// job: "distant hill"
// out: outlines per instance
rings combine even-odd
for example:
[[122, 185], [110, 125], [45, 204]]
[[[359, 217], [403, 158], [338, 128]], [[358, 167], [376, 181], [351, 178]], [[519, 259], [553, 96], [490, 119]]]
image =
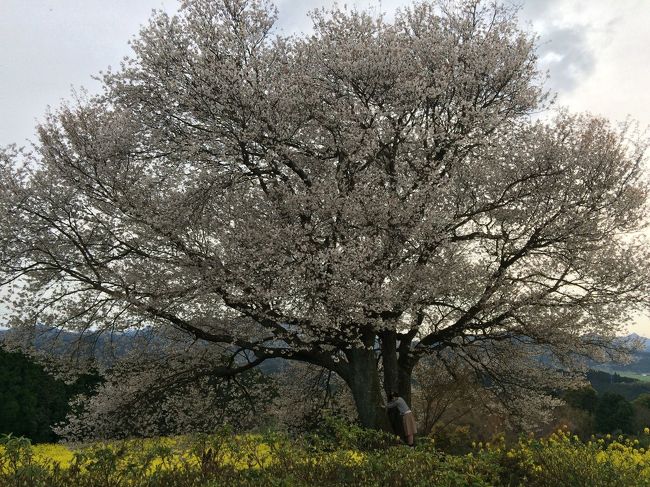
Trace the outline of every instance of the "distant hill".
[[650, 377], [650, 351], [645, 351], [636, 353], [633, 361], [629, 364], [618, 364], [614, 363], [608, 364], [604, 364], [598, 368], [606, 371], [622, 373], [628, 372], [638, 374], [648, 374]]
[[630, 338], [640, 340], [643, 346], [640, 351], [635, 353], [631, 362], [626, 364], [612, 362], [608, 363], [591, 363], [590, 367], [594, 369], [614, 374], [625, 375], [642, 379], [647, 376], [650, 382], [650, 339], [636, 334], [631, 334], [624, 338], [628, 339]]
[[644, 351], [650, 352], [650, 339], [635, 333], [633, 333], [628, 335], [627, 334], [626, 338], [631, 339], [636, 339], [641, 341], [644, 347]]
[[600, 370], [590, 370], [587, 374], [587, 378], [599, 395], [608, 392], [619, 394], [629, 401], [632, 401], [642, 394], [646, 393], [650, 393], [650, 381], [643, 381], [636, 378], [623, 376], [616, 373], [610, 373]]
[[[33, 343], [36, 349], [47, 350], [55, 354], [61, 354], [73, 344], [76, 352], [81, 356], [92, 357], [100, 363], [110, 366], [117, 359], [140, 345], [135, 342], [156, 340], [146, 329], [135, 332], [99, 333], [88, 332], [83, 335], [77, 333], [48, 328], [44, 326], [36, 331]], [[12, 330], [0, 329], [0, 344]]]
[[[614, 378], [594, 377], [599, 389], [604, 391], [612, 388], [617, 389], [620, 385], [612, 386], [610, 384], [621, 384], [627, 382], [616, 379], [616, 377], [625, 377], [643, 382], [647, 381], [650, 386], [650, 339], [636, 334], [630, 334], [623, 339], [637, 339], [642, 341], [643, 349], [635, 354], [632, 363], [626, 364], [589, 362], [590, 369], [608, 374]], [[154, 336], [145, 329], [137, 332], [125, 332], [110, 334], [97, 334], [89, 333], [84, 336], [80, 342], [80, 349], [93, 356], [97, 360], [106, 365], [110, 365], [115, 359], [127, 353], [135, 347], [135, 340], [155, 340]], [[71, 332], [61, 332], [43, 327], [35, 341], [36, 347], [63, 351], [66, 346], [79, 339], [79, 335]], [[283, 370], [287, 363], [282, 359], [272, 359], [264, 362], [259, 368], [265, 373], [275, 373]], [[11, 331], [0, 328], [0, 344], [4, 336]], [[629, 386], [630, 391], [637, 389], [641, 386]], [[622, 394], [627, 397], [633, 392]]]

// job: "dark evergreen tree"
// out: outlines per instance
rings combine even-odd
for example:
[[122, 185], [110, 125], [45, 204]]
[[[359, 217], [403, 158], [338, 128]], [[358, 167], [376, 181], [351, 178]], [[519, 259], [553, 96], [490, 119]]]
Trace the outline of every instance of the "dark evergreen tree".
[[630, 402], [619, 394], [606, 392], [600, 397], [596, 406], [594, 415], [596, 430], [601, 433], [610, 433], [619, 431], [623, 433], [633, 433], [633, 426], [634, 410]]
[[51, 426], [63, 420], [68, 412], [68, 401], [73, 395], [83, 392], [90, 392], [99, 379], [96, 375], [81, 376], [74, 384], [68, 385], [50, 375], [39, 365], [20, 352], [7, 352], [0, 349], [0, 434], [9, 434], [28, 437], [35, 443], [56, 441], [57, 437], [51, 429]]

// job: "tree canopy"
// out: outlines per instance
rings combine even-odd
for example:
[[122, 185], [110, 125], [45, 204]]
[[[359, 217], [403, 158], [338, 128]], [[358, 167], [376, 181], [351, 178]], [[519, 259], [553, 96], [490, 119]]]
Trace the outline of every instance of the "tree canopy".
[[0, 174], [0, 271], [17, 330], [42, 322], [52, 327], [107, 333], [136, 327], [178, 333], [240, 358], [231, 360], [229, 374], [274, 357], [308, 362], [336, 372], [351, 388], [362, 424], [377, 427], [387, 425], [381, 391], [396, 390], [409, 400], [412, 368], [423, 355], [435, 355], [444, 362], [450, 354], [480, 375], [504, 399], [514, 404], [516, 392], [544, 394], [567, 376], [575, 359], [621, 348], [612, 341], [635, 308], [647, 302], [647, 249], [635, 235], [643, 224], [647, 191], [642, 171], [645, 145], [629, 127], [618, 128], [597, 117], [559, 112], [553, 117], [536, 116], [549, 107], [536, 60], [534, 37], [518, 28], [514, 11], [483, 1], [419, 3], [397, 12], [392, 21], [362, 11], [339, 9], [313, 12], [313, 34], [287, 37], [275, 29], [275, 7], [263, 0], [184, 0], [177, 16], [157, 12], [132, 42], [133, 54], [118, 70], [103, 73], [103, 94], [82, 98], [53, 111], [39, 128], [39, 142], [31, 154], [5, 149]]

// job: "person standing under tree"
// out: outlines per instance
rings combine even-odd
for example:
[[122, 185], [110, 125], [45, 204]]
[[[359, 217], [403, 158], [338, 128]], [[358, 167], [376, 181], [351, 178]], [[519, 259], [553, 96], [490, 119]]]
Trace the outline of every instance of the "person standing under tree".
[[412, 412], [403, 398], [399, 396], [397, 392], [391, 392], [388, 397], [389, 401], [386, 408], [397, 408], [401, 416], [404, 434], [407, 444], [412, 447], [414, 446], [414, 436], [417, 431], [414, 417]]

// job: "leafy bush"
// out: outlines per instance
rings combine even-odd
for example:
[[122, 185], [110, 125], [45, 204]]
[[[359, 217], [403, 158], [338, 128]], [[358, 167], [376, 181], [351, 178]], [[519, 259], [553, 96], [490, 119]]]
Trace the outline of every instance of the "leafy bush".
[[401, 440], [395, 435], [382, 431], [366, 429], [336, 417], [325, 415], [322, 420], [318, 428], [311, 434], [305, 435], [306, 440], [318, 449], [327, 449], [331, 450], [346, 449], [364, 451], [370, 451], [387, 448], [401, 444]]

